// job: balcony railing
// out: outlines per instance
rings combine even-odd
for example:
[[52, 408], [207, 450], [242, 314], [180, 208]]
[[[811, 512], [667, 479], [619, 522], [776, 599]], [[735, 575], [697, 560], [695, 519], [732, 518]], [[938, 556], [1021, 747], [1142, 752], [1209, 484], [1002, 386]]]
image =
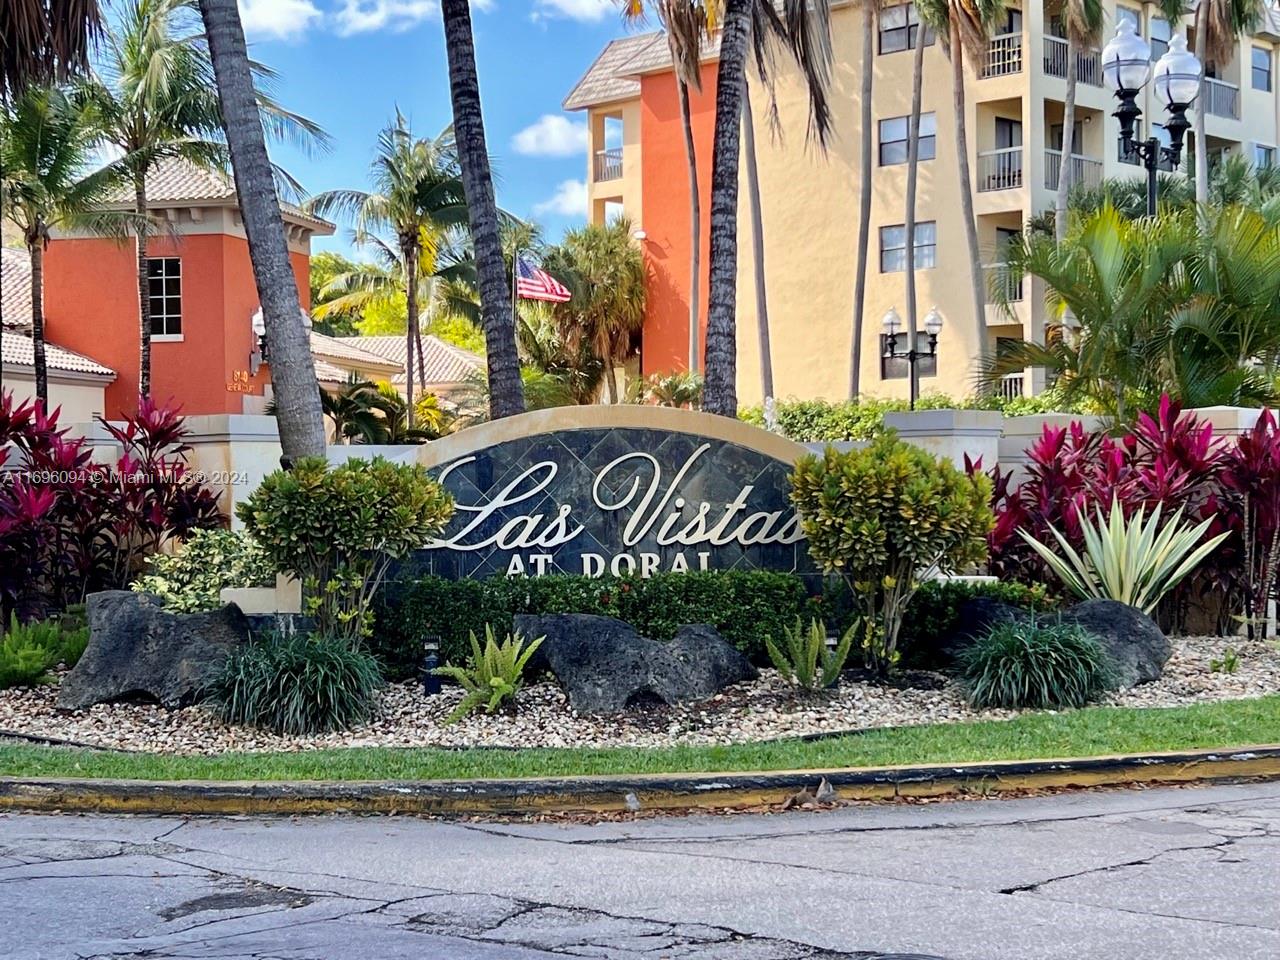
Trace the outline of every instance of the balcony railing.
[[1023, 181], [1023, 154], [1021, 146], [1011, 147], [978, 152], [978, 179], [977, 188], [979, 192], [996, 191], [1021, 188]]
[[1022, 33], [1010, 33], [993, 37], [989, 44], [986, 62], [981, 76], [986, 77], [1004, 76], [1020, 72], [1022, 68]]
[[1011, 273], [1007, 264], [1000, 262], [986, 265], [984, 269], [990, 305], [997, 305], [1020, 302], [1024, 297], [1023, 278]]
[[1232, 119], [1240, 118], [1239, 106], [1240, 100], [1238, 87], [1220, 80], [1212, 78], [1205, 78], [1200, 96], [1204, 99], [1204, 105], [1207, 113], [1217, 116]]
[[[1064, 39], [1052, 36], [1044, 36], [1044, 69], [1046, 74], [1065, 79], [1067, 75], [1068, 59], [1069, 53], [1068, 42]], [[1103, 83], [1100, 52], [1095, 50], [1077, 54], [1077, 78], [1080, 83], [1101, 87]]]
[[622, 176], [623, 156], [623, 151], [621, 147], [598, 150], [594, 157], [594, 181], [599, 182], [617, 179]]
[[[1091, 187], [1097, 187], [1102, 182], [1103, 165], [1101, 160], [1072, 153], [1069, 166], [1069, 185], [1073, 187], [1082, 184]], [[1045, 187], [1050, 190], [1058, 190], [1062, 155], [1060, 150], [1045, 150]]]
[[1025, 395], [1025, 378], [1023, 373], [1015, 373], [1003, 376], [997, 384], [997, 389], [1000, 397], [1004, 400], [1015, 400]]

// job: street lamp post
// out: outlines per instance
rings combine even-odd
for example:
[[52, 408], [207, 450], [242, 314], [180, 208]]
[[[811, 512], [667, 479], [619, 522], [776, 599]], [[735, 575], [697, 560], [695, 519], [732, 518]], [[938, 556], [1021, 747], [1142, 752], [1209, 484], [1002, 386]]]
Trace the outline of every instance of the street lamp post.
[[1130, 20], [1120, 20], [1115, 36], [1102, 51], [1102, 67], [1104, 80], [1121, 104], [1113, 114], [1119, 121], [1123, 150], [1140, 158], [1147, 173], [1147, 214], [1153, 217], [1157, 211], [1158, 168], [1163, 160], [1176, 167], [1180, 162], [1185, 132], [1190, 126], [1185, 113], [1200, 92], [1202, 68], [1195, 56], [1187, 50], [1184, 36], [1176, 33], [1170, 40], [1168, 49], [1154, 68], [1156, 98], [1164, 104], [1169, 117], [1165, 127], [1169, 135], [1169, 146], [1163, 146], [1155, 136], [1137, 142], [1134, 137], [1136, 122], [1143, 114], [1136, 102], [1137, 96], [1152, 75], [1149, 46], [1135, 31]]
[[922, 358], [936, 357], [938, 337], [943, 327], [943, 318], [935, 305], [927, 314], [924, 323], [929, 342], [927, 350], [919, 350], [917, 331], [913, 330], [907, 331], [909, 347], [905, 352], [899, 350], [898, 340], [902, 327], [902, 320], [895, 308], [891, 308], [884, 316], [882, 322], [885, 338], [884, 359], [907, 359], [909, 378], [909, 406], [914, 412], [919, 393], [919, 385], [916, 364]]

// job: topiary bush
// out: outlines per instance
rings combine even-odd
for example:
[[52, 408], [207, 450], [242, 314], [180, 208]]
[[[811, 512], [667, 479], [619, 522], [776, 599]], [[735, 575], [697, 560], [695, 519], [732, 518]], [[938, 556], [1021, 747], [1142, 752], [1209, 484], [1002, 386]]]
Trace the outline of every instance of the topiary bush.
[[840, 452], [828, 447], [823, 456], [808, 455], [799, 460], [791, 477], [792, 501], [799, 512], [811, 555], [827, 573], [839, 575], [848, 586], [863, 624], [861, 635], [867, 667], [883, 675], [899, 662], [898, 639], [903, 617], [923, 575], [933, 569], [949, 574], [987, 558], [986, 538], [992, 524], [990, 479], [980, 473], [969, 474], [917, 447], [886, 434], [860, 450]]
[[167, 609], [177, 612], [194, 612], [214, 610], [221, 606], [220, 591], [225, 588], [274, 586], [275, 569], [268, 554], [246, 533], [226, 530], [199, 530], [192, 533], [174, 554], [155, 554], [148, 561], [148, 572], [132, 584], [132, 590], [157, 595]]
[[255, 640], [230, 656], [220, 676], [205, 692], [206, 699], [224, 722], [255, 727], [286, 734], [311, 734], [346, 729], [367, 719], [374, 712], [376, 692], [384, 683], [375, 658], [338, 637], [293, 635], [285, 637], [270, 635]]
[[368, 634], [372, 624], [371, 601], [389, 564], [422, 547], [447, 524], [453, 512], [453, 500], [422, 466], [395, 464], [380, 456], [369, 460], [354, 458], [332, 469], [324, 458], [302, 458], [292, 470], [271, 473], [249, 499], [237, 507], [237, 515], [277, 569], [301, 579], [305, 598], [305, 612], [314, 617], [316, 634], [357, 643]]
[[1000, 623], [961, 654], [962, 677], [970, 704], [980, 708], [1045, 708], [1078, 707], [1097, 697], [1106, 688], [1107, 664], [1105, 652], [1097, 639], [1075, 624], [1024, 622]]

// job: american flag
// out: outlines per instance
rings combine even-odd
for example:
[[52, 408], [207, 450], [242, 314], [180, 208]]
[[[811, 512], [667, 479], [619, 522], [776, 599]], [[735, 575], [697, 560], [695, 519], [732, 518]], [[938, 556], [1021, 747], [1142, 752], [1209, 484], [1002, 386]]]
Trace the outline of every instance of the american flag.
[[516, 257], [516, 293], [519, 298], [557, 302], [568, 302], [571, 298], [570, 291], [547, 272], [530, 264], [521, 257]]

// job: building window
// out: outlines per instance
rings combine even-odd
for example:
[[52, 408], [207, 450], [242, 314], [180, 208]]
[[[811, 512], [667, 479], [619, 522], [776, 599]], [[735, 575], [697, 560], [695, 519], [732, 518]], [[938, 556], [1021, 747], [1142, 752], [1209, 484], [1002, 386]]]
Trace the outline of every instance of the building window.
[[[879, 53], [884, 54], [914, 49], [920, 27], [917, 11], [914, 3], [907, 3], [886, 8], [881, 11], [879, 18]], [[932, 45], [935, 40], [933, 28], [926, 27], [925, 44]]]
[[[908, 156], [909, 117], [896, 117], [879, 120], [879, 162], [881, 166], [907, 163]], [[931, 160], [935, 158], [936, 150], [936, 118], [934, 112], [920, 114], [919, 145], [919, 160]]]
[[1277, 148], [1273, 146], [1268, 146], [1260, 144], [1254, 144], [1254, 162], [1256, 167], [1261, 168], [1277, 166]]
[[[881, 380], [907, 379], [909, 375], [909, 364], [905, 357], [888, 358], [884, 355], [888, 347], [888, 337], [882, 334], [879, 338], [880, 350]], [[937, 376], [937, 357], [935, 352], [935, 356], [918, 357], [916, 367], [917, 374], [920, 378]], [[905, 352], [912, 347], [905, 333], [900, 333], [897, 337], [897, 352]], [[925, 350], [929, 340], [926, 330], [918, 330], [916, 342]]]
[[1251, 71], [1253, 89], [1268, 92], [1272, 91], [1272, 59], [1271, 52], [1267, 49], [1254, 46], [1252, 50]]
[[149, 307], [152, 336], [176, 336], [182, 334], [181, 305], [181, 274], [179, 258], [150, 258], [148, 262], [149, 294]]
[[[906, 229], [904, 224], [880, 227], [880, 269], [882, 273], [893, 272], [903, 272], [906, 268]], [[926, 269], [936, 267], [936, 221], [918, 222], [915, 226], [915, 269]]]
[[1118, 28], [1120, 23], [1126, 21], [1130, 22], [1133, 26], [1135, 34], [1142, 36], [1141, 14], [1133, 8], [1118, 5], [1116, 9], [1116, 24]]
[[1151, 61], [1157, 61], [1167, 52], [1169, 41], [1171, 37], [1171, 27], [1169, 21], [1161, 17], [1153, 16], [1150, 25], [1150, 39]]

